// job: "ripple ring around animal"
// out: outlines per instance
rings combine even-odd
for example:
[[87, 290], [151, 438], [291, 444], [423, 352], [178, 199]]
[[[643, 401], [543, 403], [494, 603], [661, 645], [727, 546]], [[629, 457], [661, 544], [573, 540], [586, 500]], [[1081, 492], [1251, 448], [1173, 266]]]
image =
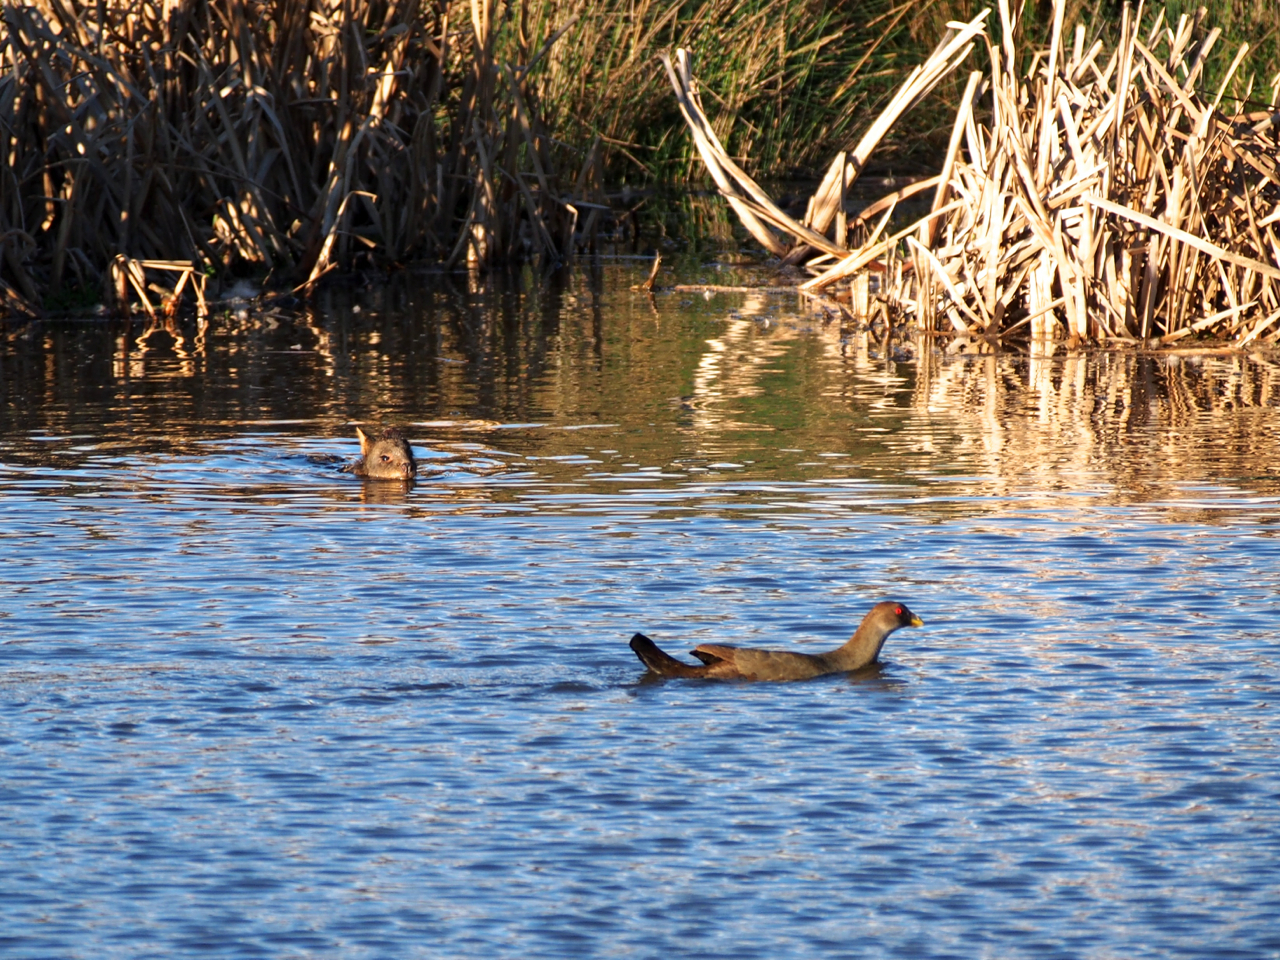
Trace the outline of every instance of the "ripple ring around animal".
[[819, 654], [775, 650], [742, 648], [727, 645], [701, 644], [690, 652], [703, 663], [697, 666], [686, 664], [668, 655], [642, 634], [636, 633], [630, 641], [631, 648], [652, 674], [662, 677], [678, 677], [764, 681], [786, 681], [807, 679], [828, 674], [854, 671], [874, 663], [888, 636], [901, 627], [922, 626], [924, 621], [900, 602], [884, 601], [875, 605], [865, 617], [850, 640], [836, 650]]
[[415, 479], [417, 466], [409, 443], [395, 427], [385, 428], [380, 435], [368, 435], [358, 426], [355, 431], [360, 442], [361, 458], [348, 468], [354, 475], [366, 479], [407, 481]]

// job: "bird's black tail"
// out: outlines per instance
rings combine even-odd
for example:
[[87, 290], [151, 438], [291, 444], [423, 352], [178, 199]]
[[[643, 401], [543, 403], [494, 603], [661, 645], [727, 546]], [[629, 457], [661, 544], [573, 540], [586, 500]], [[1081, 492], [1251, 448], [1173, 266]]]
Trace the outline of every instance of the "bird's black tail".
[[636, 633], [630, 641], [630, 647], [650, 671], [657, 675], [665, 677], [700, 677], [705, 675], [707, 666], [692, 666], [675, 659], [657, 647], [654, 642], [642, 634]]

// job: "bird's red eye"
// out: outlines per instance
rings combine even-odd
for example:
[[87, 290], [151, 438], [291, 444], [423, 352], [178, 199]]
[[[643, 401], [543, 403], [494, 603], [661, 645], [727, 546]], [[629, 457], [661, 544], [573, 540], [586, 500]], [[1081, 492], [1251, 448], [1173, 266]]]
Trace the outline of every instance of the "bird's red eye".
[[903, 613], [903, 608], [899, 605], [895, 610], [895, 614], [901, 616]]

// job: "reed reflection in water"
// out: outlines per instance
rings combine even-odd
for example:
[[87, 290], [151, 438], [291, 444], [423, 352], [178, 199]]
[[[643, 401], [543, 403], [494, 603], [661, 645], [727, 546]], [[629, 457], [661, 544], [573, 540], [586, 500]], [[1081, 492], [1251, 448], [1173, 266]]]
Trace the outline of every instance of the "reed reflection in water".
[[[1152, 462], [1134, 446], [1178, 447], [1177, 457], [1159, 463], [1166, 479], [1273, 475], [1277, 357], [1271, 354], [1081, 353], [1052, 356], [947, 354], [927, 342], [884, 338], [880, 329], [852, 331], [782, 295], [663, 295], [653, 301], [629, 288], [634, 272], [609, 269], [562, 274], [545, 283], [528, 273], [508, 284], [471, 278], [468, 283], [402, 284], [333, 293], [318, 307], [261, 314], [243, 308], [207, 322], [10, 326], [0, 367], [4, 438], [27, 455], [56, 450], [57, 443], [28, 444], [22, 435], [74, 433], [89, 424], [109, 442], [176, 451], [189, 441], [278, 427], [349, 437], [352, 422], [425, 423], [423, 440], [442, 430], [484, 436], [484, 425], [615, 423], [646, 435], [651, 461], [734, 459], [745, 448], [791, 477], [806, 475], [784, 451], [798, 449], [848, 455], [847, 469], [900, 476], [905, 454], [922, 454], [930, 471], [952, 457], [957, 467], [1009, 478], [1075, 466], [1097, 468], [1123, 489]], [[545, 453], [574, 449], [575, 438], [553, 431], [529, 441]], [[1180, 444], [1187, 430], [1197, 431], [1203, 443]]]
[[[784, 296], [643, 295], [635, 271], [609, 267], [556, 279], [336, 291], [309, 312], [231, 313], [201, 326], [51, 324], [4, 328], [0, 364], [0, 846], [0, 951], [17, 957], [178, 955], [507, 956], [1268, 956], [1280, 951], [1271, 917], [1280, 887], [1280, 826], [1275, 625], [1280, 611], [1275, 358], [1270, 355], [951, 355], [805, 313]], [[871, 675], [786, 685], [645, 684], [625, 641], [638, 628], [678, 652], [699, 641], [825, 649], [839, 644], [873, 598], [905, 598], [928, 626], [894, 635]], [[425, 468], [417, 484], [362, 484], [336, 469], [356, 452], [352, 420], [405, 426]]]

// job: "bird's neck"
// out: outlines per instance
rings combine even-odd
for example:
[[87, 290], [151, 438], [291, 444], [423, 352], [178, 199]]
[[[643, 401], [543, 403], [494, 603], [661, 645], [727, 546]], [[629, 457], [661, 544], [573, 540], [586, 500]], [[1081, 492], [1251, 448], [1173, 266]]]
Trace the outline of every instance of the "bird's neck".
[[842, 671], [856, 670], [875, 662], [882, 647], [889, 634], [878, 627], [863, 622], [848, 642], [826, 656], [836, 669]]

